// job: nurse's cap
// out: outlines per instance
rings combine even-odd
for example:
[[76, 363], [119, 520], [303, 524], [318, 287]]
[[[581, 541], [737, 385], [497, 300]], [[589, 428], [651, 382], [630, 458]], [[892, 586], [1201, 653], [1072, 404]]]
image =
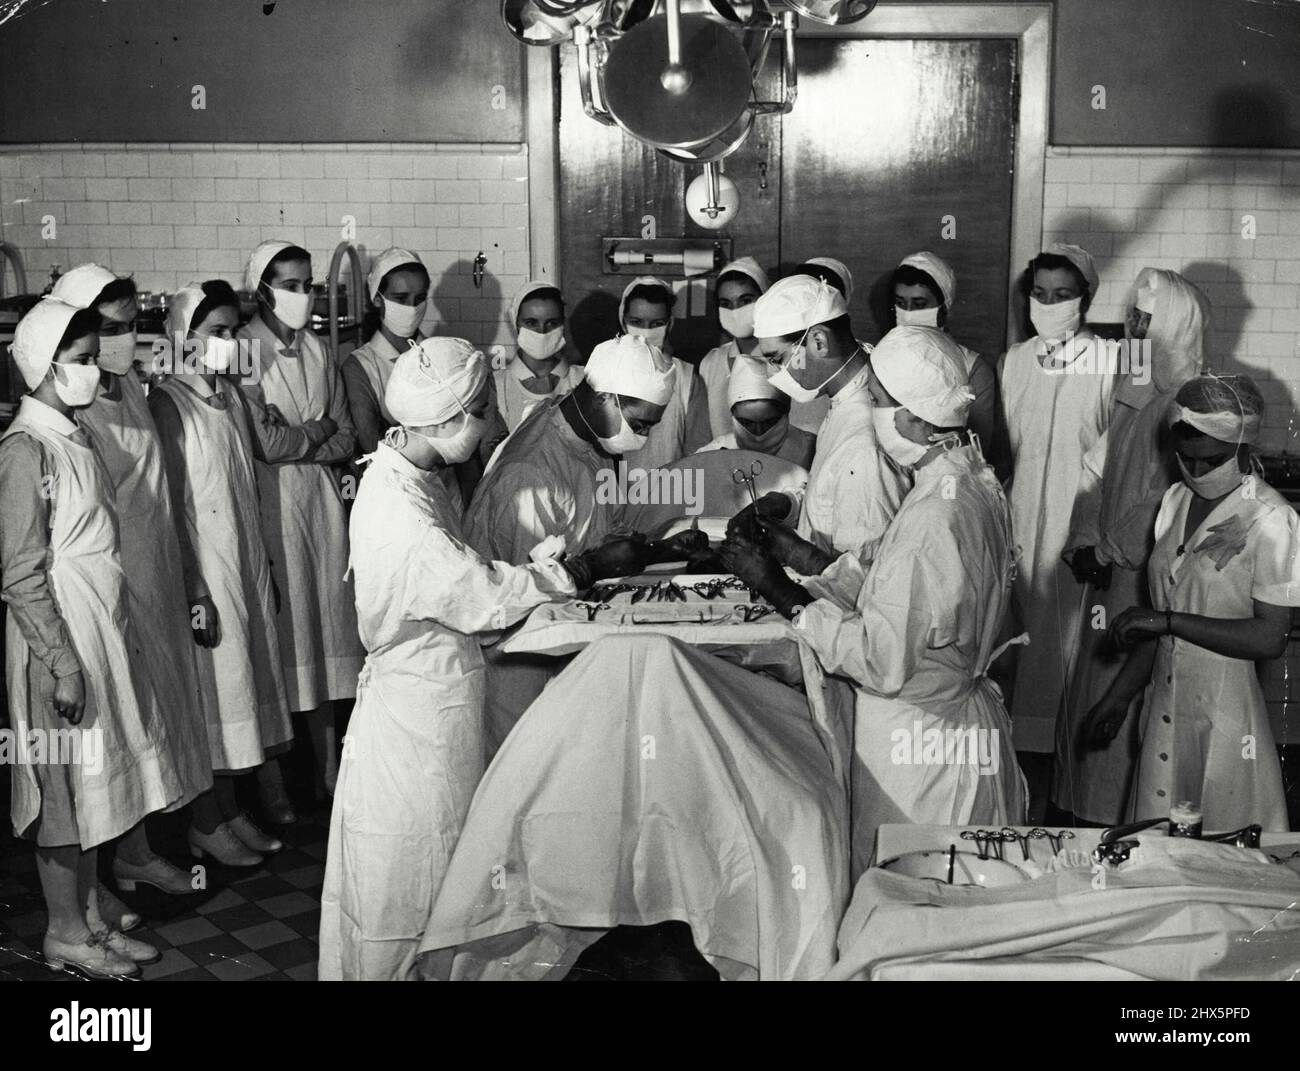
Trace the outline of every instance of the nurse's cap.
[[847, 305], [843, 296], [826, 281], [806, 275], [793, 275], [778, 281], [754, 303], [754, 331], [757, 338], [769, 338], [801, 333], [815, 325], [829, 322], [847, 314]]
[[397, 358], [385, 390], [384, 403], [396, 422], [407, 427], [422, 427], [442, 424], [465, 412], [488, 378], [488, 365], [483, 353], [465, 339], [446, 337], [432, 337], [410, 347]]
[[672, 319], [676, 300], [673, 289], [667, 282], [660, 278], [652, 276], [639, 276], [631, 280], [625, 287], [621, 295], [618, 312], [618, 321], [620, 325], [624, 324], [628, 304], [633, 290], [641, 286], [648, 286], [662, 289], [667, 292], [670, 323]]
[[1092, 255], [1080, 246], [1067, 243], [1053, 243], [1044, 252], [1063, 257], [1071, 262], [1078, 270], [1088, 284], [1090, 294], [1095, 298], [1099, 285], [1099, 278]]
[[367, 277], [367, 288], [372, 304], [378, 295], [384, 278], [388, 273], [399, 267], [414, 263], [424, 267], [423, 262], [417, 254], [409, 250], [398, 247], [393, 247], [383, 251], [375, 257]]
[[81, 309], [51, 296], [42, 299], [21, 319], [16, 327], [11, 345], [11, 354], [28, 388], [35, 389], [44, 379], [57, 353], [58, 345], [71, 320]]
[[931, 252], [922, 251], [907, 256], [900, 262], [899, 267], [908, 266], [924, 272], [933, 280], [940, 290], [944, 306], [951, 311], [955, 299], [956, 277], [950, 266], [941, 258]]
[[260, 284], [262, 277], [270, 263], [277, 255], [285, 250], [293, 247], [294, 243], [281, 240], [269, 240], [261, 243], [256, 247], [250, 256], [246, 266], [244, 283], [245, 289], [251, 292], [256, 292]]
[[193, 326], [193, 316], [206, 297], [200, 283], [192, 282], [174, 293], [169, 300], [165, 324], [166, 338], [170, 341], [179, 338], [182, 343]]
[[522, 305], [532, 295], [541, 291], [559, 291], [558, 283], [552, 281], [535, 279], [526, 281], [516, 292], [512, 299], [510, 308], [509, 321], [511, 328], [516, 326]]
[[765, 362], [741, 354], [734, 362], [727, 381], [727, 404], [729, 408], [740, 402], [757, 400], [786, 399], [787, 397], [780, 389], [772, 385], [769, 379], [771, 372]]
[[79, 309], [90, 308], [104, 288], [117, 280], [117, 276], [107, 268], [93, 263], [86, 263], [78, 266], [61, 275], [52, 288], [50, 296]]
[[638, 399], [660, 406], [666, 405], [672, 396], [675, 382], [675, 372], [672, 360], [639, 336], [623, 335], [596, 345], [586, 364], [585, 381], [593, 391]]
[[935, 328], [916, 326], [899, 326], [887, 333], [876, 345], [870, 357], [870, 364], [879, 382], [900, 405], [934, 426], [943, 428], [964, 426], [975, 395], [969, 386], [962, 349], [944, 332]]
[[753, 257], [745, 256], [725, 264], [718, 274], [719, 279], [730, 273], [737, 273], [745, 276], [753, 281], [759, 289], [760, 294], [764, 293], [769, 289], [771, 284], [768, 275]]

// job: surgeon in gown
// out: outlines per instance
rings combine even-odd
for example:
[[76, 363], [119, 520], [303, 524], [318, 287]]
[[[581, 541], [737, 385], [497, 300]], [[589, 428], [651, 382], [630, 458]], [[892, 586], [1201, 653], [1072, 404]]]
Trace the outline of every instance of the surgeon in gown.
[[483, 355], [464, 340], [439, 336], [399, 356], [387, 387], [386, 404], [398, 422], [372, 456], [350, 518], [358, 617], [367, 656], [347, 737], [332, 815], [321, 914], [319, 977], [323, 980], [402, 980], [412, 976], [416, 950], [484, 765], [484, 667], [476, 633], [506, 627], [543, 602], [573, 597], [576, 585], [621, 572], [626, 548], [615, 542], [588, 555], [519, 566], [483, 559], [464, 542], [459, 519], [436, 469], [462, 461], [476, 449], [490, 406], [489, 372]]
[[[300, 458], [273, 464], [257, 463], [264, 536], [283, 604], [278, 626], [285, 681], [291, 710], [304, 713], [315, 751], [318, 786], [331, 793], [337, 769], [333, 701], [352, 699], [363, 653], [357, 632], [351, 584], [344, 579], [348, 557], [346, 514], [339, 474], [330, 466], [351, 459], [357, 446], [343, 381], [333, 358], [309, 325], [313, 301], [310, 256], [299, 247], [275, 240], [261, 243], [249, 258], [244, 286], [257, 294], [258, 312], [237, 337], [257, 346], [253, 373], [240, 384], [256, 404], [274, 408], [291, 427], [328, 417], [335, 425], [334, 434], [322, 443], [310, 445]], [[273, 758], [258, 769], [272, 811], [283, 813], [287, 804], [273, 779], [279, 764]]]
[[1126, 817], [1133, 820], [1167, 817], [1172, 806], [1186, 801], [1202, 812], [1205, 831], [1230, 831], [1255, 823], [1272, 832], [1289, 829], [1279, 761], [1256, 666], [1285, 652], [1294, 607], [1300, 605], [1300, 519], [1291, 505], [1261, 479], [1252, 466], [1251, 449], [1260, 433], [1264, 402], [1249, 376], [1205, 376], [1191, 379], [1176, 393], [1171, 414], [1173, 445], [1181, 478], [1165, 493], [1155, 524], [1155, 544], [1148, 567], [1151, 608], [1130, 606], [1112, 624], [1114, 640], [1132, 652], [1104, 697], [1090, 712], [1086, 733], [1092, 746], [1105, 747], [1128, 721], [1130, 704], [1141, 695], [1140, 752]]
[[1127, 302], [1126, 337], [1134, 343], [1117, 387], [1101, 472], [1087, 470], [1073, 516], [1066, 555], [1077, 581], [1086, 585], [1085, 612], [1078, 654], [1058, 724], [1052, 802], [1059, 812], [1048, 819], [1053, 822], [1112, 825], [1122, 821], [1136, 765], [1138, 702], [1131, 703], [1129, 717], [1107, 749], [1089, 749], [1080, 736], [1089, 711], [1105, 694], [1123, 665], [1124, 655], [1108, 641], [1108, 626], [1124, 609], [1147, 601], [1146, 569], [1154, 542], [1155, 518], [1164, 495], [1177, 476], [1169, 433], [1168, 412], [1176, 391], [1200, 370], [1210, 305], [1199, 290], [1177, 273], [1147, 268], [1140, 273]]
[[[133, 325], [138, 312], [135, 283], [98, 264], [82, 264], [61, 276], [50, 295], [79, 308], [94, 308], [101, 316], [99, 357], [100, 385], [94, 402], [78, 414], [81, 425], [89, 430], [112, 481], [121, 539], [121, 553], [131, 616], [148, 654], [138, 671], [149, 676], [151, 688], [168, 723], [173, 760], [184, 782], [183, 796], [186, 803], [212, 786], [190, 626], [190, 604], [183, 585], [181, 550], [175, 538], [168, 487], [159, 439], [136, 367], [136, 334]], [[174, 896], [193, 893], [191, 875], [159, 856], [150, 846], [143, 823], [122, 837], [114, 847], [112, 867], [115, 882], [129, 890], [142, 881]]]
[[[749, 539], [740, 532], [721, 547], [723, 562], [791, 619], [826, 671], [849, 678], [856, 688], [851, 781], [852, 879], [869, 865], [877, 828], [884, 823], [1015, 825], [1025, 821], [1027, 790], [1013, 751], [1008, 715], [998, 688], [987, 676], [1009, 603], [1015, 557], [1008, 506], [997, 479], [963, 428], [973, 399], [960, 349], [947, 335], [929, 327], [897, 327], [884, 337], [873, 352], [871, 389], [878, 440], [894, 462], [915, 472], [915, 481], [867, 570], [852, 552], [835, 557], [773, 523]], [[799, 585], [781, 566], [812, 578]]]
[[[585, 379], [568, 395], [537, 406], [496, 453], [465, 517], [466, 541], [484, 558], [522, 566], [546, 537], [557, 537], [569, 553], [583, 553], [626, 531], [625, 502], [619, 500], [617, 468], [626, 454], [640, 449], [674, 397], [676, 374], [672, 361], [639, 337], [627, 335], [597, 345], [588, 361]], [[489, 744], [493, 752], [555, 670], [555, 660], [538, 656], [504, 655], [494, 649], [489, 652], [488, 701]]]
[[791, 402], [789, 396], [770, 383], [770, 369], [765, 361], [742, 356], [737, 358], [724, 385], [730, 409], [730, 431], [714, 439], [698, 452], [740, 449], [754, 451], [783, 459], [806, 471], [811, 467], [816, 449], [816, 436], [793, 425], [791, 421]]
[[1010, 347], [1000, 363], [1000, 397], [1009, 438], [1013, 472], [1008, 492], [1016, 542], [1021, 548], [1013, 605], [1015, 625], [1029, 634], [1029, 645], [1017, 658], [1010, 702], [1017, 751], [1051, 754], [1055, 747], [1055, 726], [1082, 623], [1082, 591], [1063, 560], [1073, 511], [1086, 470], [1100, 467], [1115, 388], [1114, 369], [1083, 318], [1099, 283], [1091, 255], [1075, 245], [1055, 244], [1029, 265], [1030, 317], [1037, 335]]
[[697, 368], [673, 355], [668, 337], [673, 321], [674, 293], [665, 281], [649, 276], [634, 278], [625, 288], [619, 304], [619, 329], [626, 335], [638, 337], [662, 351], [673, 364], [673, 392], [660, 419], [650, 431], [647, 441], [642, 447], [624, 453], [629, 465], [647, 469], [666, 466], [706, 444], [710, 439], [708, 390]]
[[843, 296], [825, 281], [797, 274], [776, 283], [756, 304], [755, 328], [765, 360], [782, 364], [770, 382], [800, 404], [822, 395], [831, 397], [830, 409], [817, 434], [817, 447], [806, 490], [801, 496], [771, 491], [737, 515], [743, 524], [750, 517], [792, 524], [799, 535], [829, 554], [852, 553], [865, 565], [869, 564], [910, 483], [910, 477], [879, 449], [872, 421], [868, 351], [855, 339]]

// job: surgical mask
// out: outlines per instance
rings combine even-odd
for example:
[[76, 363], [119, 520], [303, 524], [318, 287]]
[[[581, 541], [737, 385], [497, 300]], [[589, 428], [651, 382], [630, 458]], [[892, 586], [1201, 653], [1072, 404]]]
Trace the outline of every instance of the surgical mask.
[[238, 342], [234, 339], [200, 334], [196, 331], [195, 335], [203, 340], [201, 359], [204, 367], [215, 373], [227, 372], [235, 360], [238, 350]]
[[643, 338], [647, 344], [662, 349], [666, 339], [668, 330], [668, 325], [663, 325], [653, 328], [634, 327], [630, 326], [626, 327], [626, 333], [630, 335]]
[[621, 455], [639, 450], [644, 447], [648, 439], [648, 435], [636, 433], [627, 420], [615, 395], [620, 415], [620, 429], [612, 436], [603, 436], [596, 433], [579, 405], [578, 412], [605, 452], [612, 455]]
[[100, 381], [100, 370], [97, 365], [56, 364], [54, 374], [55, 391], [59, 399], [66, 405], [76, 408], [87, 406], [94, 400]]
[[1082, 324], [1082, 297], [1047, 305], [1032, 297], [1030, 297], [1030, 319], [1038, 336], [1046, 341], [1062, 341], [1068, 336], [1077, 332]]
[[751, 304], [735, 309], [719, 308], [719, 314], [720, 324], [723, 330], [736, 339], [746, 339], [752, 337], [754, 332], [754, 322], [755, 304]]
[[453, 435], [446, 438], [425, 437], [429, 443], [449, 465], [459, 464], [467, 460], [473, 455], [482, 439], [486, 429], [486, 419], [466, 414], [464, 426]]
[[133, 330], [127, 333], [109, 336], [101, 336], [97, 364], [99, 368], [115, 375], [123, 375], [133, 368], [137, 333]]
[[300, 293], [274, 288], [268, 285], [266, 288], [273, 298], [273, 313], [284, 325], [292, 330], [299, 330], [309, 322], [314, 301], [314, 296], [311, 292]]
[[906, 468], [914, 467], [928, 452], [929, 447], [906, 438], [898, 431], [895, 419], [896, 414], [903, 411], [903, 407], [878, 407], [872, 409], [871, 416], [878, 443], [883, 450], [899, 465]]
[[1194, 476], [1190, 474], [1181, 457], [1177, 458], [1182, 480], [1195, 494], [1204, 499], [1211, 500], [1222, 498], [1240, 485], [1243, 478], [1235, 455], [1221, 465], [1200, 476]]
[[771, 428], [759, 435], [755, 435], [733, 417], [733, 428], [738, 448], [771, 454], [777, 450], [786, 438], [789, 428], [789, 416], [782, 416]]
[[895, 308], [897, 326], [916, 326], [938, 328], [939, 305], [930, 308], [912, 309]]
[[401, 338], [410, 338], [415, 335], [424, 318], [427, 307], [427, 300], [412, 306], [404, 305], [385, 298], [382, 310], [382, 323], [391, 333]]
[[839, 367], [814, 388], [805, 387], [797, 382], [790, 371], [791, 365], [800, 364], [806, 359], [806, 347], [803, 341], [807, 334], [806, 328], [804, 335], [794, 347], [778, 372], [768, 378], [768, 382], [791, 398], [793, 402], [807, 404], [816, 400], [822, 388], [844, 368], [855, 353], [856, 349], [846, 357]]
[[552, 358], [562, 350], [565, 342], [563, 325], [546, 332], [540, 332], [527, 328], [520, 328], [518, 332], [518, 344], [521, 351], [534, 360], [546, 360]]

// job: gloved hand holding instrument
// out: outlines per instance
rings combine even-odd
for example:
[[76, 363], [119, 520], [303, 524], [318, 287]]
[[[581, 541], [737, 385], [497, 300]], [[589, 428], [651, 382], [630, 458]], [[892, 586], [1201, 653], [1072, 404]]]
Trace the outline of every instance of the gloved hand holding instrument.
[[812, 598], [805, 588], [790, 579], [779, 561], [761, 546], [738, 535], [725, 540], [719, 548], [718, 554], [725, 566], [754, 592], [768, 601], [787, 619], [793, 618], [796, 610], [811, 603]]
[[769, 492], [756, 498], [728, 521], [726, 532], [728, 538], [738, 535], [751, 542], [762, 542], [764, 528], [770, 523], [783, 521], [790, 514], [792, 503], [788, 496], [779, 492]]
[[774, 522], [765, 525], [763, 545], [779, 562], [805, 577], [817, 576], [836, 560], [836, 556], [822, 550], [814, 544], [800, 537], [792, 529], [782, 524]]
[[579, 555], [571, 555], [561, 559], [561, 563], [573, 578], [576, 588], [580, 591], [587, 590], [597, 580], [613, 579], [642, 572], [650, 559], [650, 544], [640, 537], [616, 537]]

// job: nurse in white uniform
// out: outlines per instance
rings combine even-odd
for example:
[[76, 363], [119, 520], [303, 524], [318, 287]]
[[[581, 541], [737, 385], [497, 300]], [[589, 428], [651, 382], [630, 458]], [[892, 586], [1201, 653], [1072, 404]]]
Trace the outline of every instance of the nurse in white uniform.
[[1055, 727], [1082, 621], [1081, 590], [1062, 558], [1068, 539], [1071, 519], [1087, 465], [1098, 469], [1105, 447], [1104, 435], [1110, 421], [1116, 379], [1113, 366], [1083, 319], [1099, 282], [1091, 255], [1077, 246], [1056, 244], [1031, 262], [1030, 316], [1037, 335], [1009, 348], [1000, 365], [1001, 402], [1009, 438], [1013, 472], [1008, 492], [1016, 541], [1022, 549], [1012, 610], [1018, 626], [1029, 634], [1029, 647], [1018, 657], [1010, 704], [1018, 751], [1052, 754], [1055, 746]]
[[754, 303], [770, 286], [768, 276], [752, 257], [742, 257], [725, 265], [719, 274], [715, 290], [720, 328], [726, 340], [709, 351], [700, 362], [699, 371], [708, 391], [711, 435], [715, 438], [731, 432], [731, 414], [727, 396], [727, 385], [732, 367], [739, 356], [755, 354], [757, 347], [753, 326]]
[[697, 368], [674, 356], [667, 338], [671, 329], [675, 299], [672, 289], [663, 280], [646, 276], [634, 278], [625, 288], [619, 306], [620, 329], [625, 334], [638, 337], [661, 352], [672, 361], [674, 376], [673, 393], [661, 418], [650, 431], [648, 440], [644, 446], [625, 454], [628, 465], [645, 469], [665, 466], [697, 450], [710, 441], [708, 392]]
[[322, 901], [319, 977], [324, 980], [401, 980], [412, 976], [417, 948], [473, 794], [484, 769], [484, 665], [476, 633], [507, 627], [543, 602], [574, 597], [576, 589], [608, 575], [615, 548], [604, 548], [589, 555], [517, 566], [481, 558], [463, 539], [460, 521], [435, 470], [462, 461], [476, 449], [490, 405], [488, 369], [483, 355], [462, 339], [433, 338], [397, 358], [385, 400], [400, 425], [386, 434], [361, 485], [350, 520], [358, 616], [367, 657], [358, 685], [358, 700], [345, 743], [331, 824]]
[[[1000, 485], [963, 428], [973, 398], [959, 347], [945, 335], [931, 328], [900, 327], [887, 334], [873, 352], [871, 388], [878, 439], [895, 463], [915, 472], [915, 481], [867, 570], [855, 554], [831, 555], [774, 524], [763, 533], [767, 552], [743, 539], [728, 540], [719, 552], [725, 563], [792, 619], [827, 671], [847, 677], [856, 685], [852, 773], [852, 879], [862, 874], [872, 854], [876, 829], [882, 823], [1014, 825], [1024, 821], [1027, 792], [1011, 744], [1009, 719], [998, 688], [987, 676], [1010, 599], [1014, 555], [1008, 507]], [[813, 578], [800, 585], [785, 575], [782, 563]]]
[[532, 280], [523, 285], [515, 294], [510, 306], [510, 320], [517, 336], [517, 350], [512, 359], [493, 369], [495, 403], [507, 432], [513, 432], [532, 409], [551, 398], [566, 394], [581, 381], [584, 372], [582, 366], [570, 363], [569, 347], [565, 337], [565, 308], [561, 292], [551, 282]]
[[1122, 821], [1136, 768], [1139, 701], [1134, 701], [1122, 730], [1107, 749], [1089, 749], [1080, 737], [1090, 709], [1103, 697], [1124, 664], [1124, 654], [1109, 642], [1107, 628], [1126, 608], [1146, 604], [1147, 566], [1154, 544], [1154, 523], [1165, 492], [1177, 477], [1169, 428], [1169, 410], [1178, 389], [1201, 370], [1204, 336], [1209, 324], [1209, 303], [1198, 289], [1177, 273], [1147, 268], [1140, 273], [1130, 296], [1126, 326], [1127, 338], [1149, 347], [1149, 361], [1136, 350], [1117, 387], [1101, 471], [1088, 470], [1074, 512], [1066, 555], [1077, 582], [1088, 585], [1085, 598], [1088, 614], [1057, 731], [1056, 762], [1051, 799], [1058, 812], [1048, 820], [1113, 825]]
[[820, 396], [830, 396], [830, 409], [817, 434], [817, 447], [806, 491], [801, 497], [772, 491], [733, 518], [728, 530], [752, 531], [752, 521], [768, 519], [794, 524], [799, 535], [829, 554], [853, 553], [865, 565], [869, 564], [910, 483], [910, 477], [879, 449], [872, 421], [868, 351], [855, 339], [843, 296], [825, 281], [797, 274], [777, 282], [757, 303], [754, 323], [762, 354], [769, 363], [782, 363], [770, 382], [801, 404]]
[[1105, 748], [1124, 724], [1131, 700], [1145, 690], [1140, 725], [1140, 755], [1127, 815], [1134, 820], [1165, 817], [1173, 805], [1188, 801], [1201, 810], [1206, 831], [1226, 831], [1257, 823], [1270, 832], [1289, 829], [1278, 756], [1256, 668], [1258, 662], [1279, 657], [1285, 651], [1293, 608], [1300, 605], [1300, 519], [1291, 505], [1252, 471], [1251, 448], [1259, 436], [1264, 403], [1256, 385], [1246, 376], [1201, 376], [1186, 383], [1174, 398], [1174, 449], [1182, 479], [1166, 492], [1155, 525], [1156, 544], [1148, 569], [1152, 609], [1131, 607], [1111, 625], [1116, 642], [1134, 649], [1109, 691], [1091, 712], [1088, 730], [1092, 745]]
[[[190, 629], [191, 605], [184, 588], [181, 553], [176, 537], [161, 445], [135, 365], [136, 333], [132, 325], [138, 313], [135, 283], [97, 264], [82, 264], [61, 276], [50, 295], [77, 307], [100, 312], [100, 385], [94, 402], [80, 413], [80, 424], [89, 429], [112, 480], [121, 537], [121, 554], [133, 621], [149, 654], [139, 668], [147, 676], [169, 725], [174, 760], [184, 779], [186, 803], [213, 785]], [[191, 875], [154, 853], [141, 823], [115, 845], [112, 868], [118, 885], [130, 892], [140, 881], [177, 896], [192, 893]]]
[[[346, 512], [338, 475], [330, 466], [353, 458], [356, 442], [343, 381], [334, 360], [309, 325], [313, 300], [310, 256], [303, 250], [284, 241], [261, 242], [250, 257], [245, 274], [246, 289], [257, 293], [258, 312], [237, 336], [256, 348], [253, 374], [240, 384], [258, 406], [272, 406], [292, 428], [328, 417], [336, 428], [325, 442], [310, 444], [299, 459], [257, 466], [264, 536], [283, 605], [278, 625], [284, 676], [291, 710], [305, 714], [316, 756], [317, 772], [326, 792], [332, 792], [337, 769], [333, 701], [352, 698], [363, 655], [357, 631], [351, 584], [344, 579], [348, 558]], [[274, 758], [258, 768], [263, 787], [275, 792], [272, 776], [279, 766]], [[287, 801], [272, 798], [276, 811]]]

